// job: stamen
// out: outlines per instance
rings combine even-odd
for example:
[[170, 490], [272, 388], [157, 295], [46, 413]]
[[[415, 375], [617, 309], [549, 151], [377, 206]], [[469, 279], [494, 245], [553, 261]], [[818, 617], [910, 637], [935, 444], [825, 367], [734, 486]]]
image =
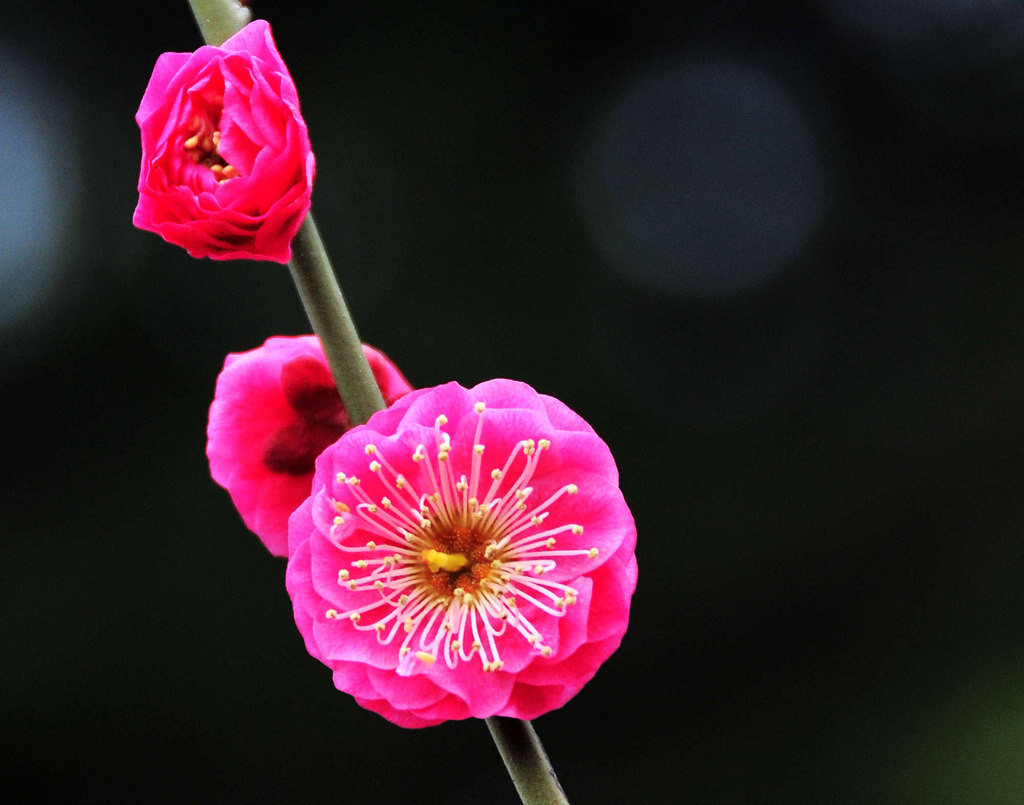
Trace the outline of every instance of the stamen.
[[375, 537], [359, 545], [335, 544], [340, 551], [357, 554], [348, 565], [361, 572], [354, 579], [346, 567], [338, 571], [338, 584], [353, 592], [377, 592], [372, 601], [329, 617], [348, 617], [357, 629], [374, 632], [379, 643], [390, 646], [399, 634], [405, 635], [397, 649], [401, 674], [419, 673], [413, 659], [430, 666], [440, 656], [450, 669], [478, 654], [481, 669], [488, 674], [503, 669], [500, 639], [525, 639], [538, 653], [553, 653], [540, 631], [518, 607], [517, 597], [537, 610], [560, 618], [577, 599], [577, 590], [547, 579], [561, 557], [597, 556], [597, 549], [576, 549], [572, 539], [564, 549], [556, 549], [556, 538], [567, 534], [577, 539], [584, 531], [580, 523], [549, 523], [551, 508], [561, 496], [578, 493], [576, 484], [565, 484], [537, 506], [529, 506], [534, 489], [530, 484], [543, 454], [551, 445], [549, 438], [519, 440], [501, 465], [490, 470], [490, 487], [481, 498], [482, 457], [486, 451], [484, 425], [486, 405], [480, 401], [473, 406], [477, 419], [467, 475], [457, 473], [452, 459], [453, 443], [443, 426], [449, 422], [444, 413], [435, 417], [433, 450], [420, 443], [410, 457], [425, 470], [414, 484], [394, 469], [378, 444], [365, 446], [376, 499], [361, 487], [359, 477], [338, 472], [336, 482], [357, 501], [354, 508], [344, 501], [329, 500], [339, 515], [354, 512]]

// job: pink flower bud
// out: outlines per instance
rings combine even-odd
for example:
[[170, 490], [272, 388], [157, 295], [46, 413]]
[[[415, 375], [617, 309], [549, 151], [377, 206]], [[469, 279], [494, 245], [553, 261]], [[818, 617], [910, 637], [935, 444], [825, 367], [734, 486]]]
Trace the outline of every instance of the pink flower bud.
[[[351, 426], [329, 370], [319, 340], [313, 335], [295, 337], [272, 337], [257, 349], [228, 355], [216, 385], [215, 398], [209, 414], [207, 454], [213, 479], [228, 490], [246, 525], [257, 534], [271, 553], [286, 557], [288, 515], [309, 496], [316, 457]], [[396, 367], [381, 353], [365, 344], [362, 348], [386, 403], [390, 404], [412, 389]]]
[[315, 162], [293, 81], [274, 44], [268, 23], [257, 19], [218, 47], [204, 46], [192, 53], [164, 53], [159, 57], [136, 116], [142, 136], [142, 159], [138, 189], [140, 196], [132, 223], [186, 249], [191, 256], [218, 259], [258, 259], [286, 263], [290, 258], [292, 240], [309, 210]]

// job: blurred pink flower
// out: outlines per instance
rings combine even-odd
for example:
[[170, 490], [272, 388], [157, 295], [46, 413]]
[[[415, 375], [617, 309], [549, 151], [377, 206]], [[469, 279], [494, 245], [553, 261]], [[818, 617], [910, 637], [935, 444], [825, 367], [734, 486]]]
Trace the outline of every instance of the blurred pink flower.
[[[213, 479], [228, 490], [246, 525], [258, 535], [272, 554], [287, 556], [287, 526], [289, 514], [309, 496], [316, 456], [343, 434], [350, 424], [317, 337], [308, 336], [270, 338], [260, 347], [247, 352], [229, 354], [217, 380], [215, 398], [209, 413], [207, 454]], [[386, 403], [390, 404], [412, 389], [396, 367], [380, 352], [364, 344], [363, 349]]]
[[318, 458], [312, 494], [290, 517], [287, 586], [308, 651], [332, 669], [335, 685], [367, 708], [404, 727], [424, 727], [452, 719], [500, 715], [529, 720], [564, 704], [589, 680], [622, 640], [637, 576], [634, 521], [618, 487], [618, 471], [608, 447], [581, 418], [562, 403], [512, 380], [491, 380], [468, 390], [455, 383], [413, 392], [344, 435]]
[[285, 263], [290, 259], [291, 241], [309, 210], [315, 164], [294, 84], [276, 48], [267, 22], [257, 19], [218, 47], [204, 46], [192, 53], [165, 53], [160, 55], [136, 116], [142, 135], [142, 160], [138, 188], [140, 197], [132, 220], [137, 227], [157, 233], [167, 241], [185, 248], [192, 257], [261, 259]]

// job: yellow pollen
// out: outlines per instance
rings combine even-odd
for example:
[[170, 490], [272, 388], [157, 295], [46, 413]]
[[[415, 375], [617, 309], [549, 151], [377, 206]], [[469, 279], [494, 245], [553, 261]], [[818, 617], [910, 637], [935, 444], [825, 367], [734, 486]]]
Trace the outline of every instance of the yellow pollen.
[[486, 407], [484, 402], [475, 402], [474, 409], [477, 414], [483, 413]]
[[436, 659], [435, 655], [428, 652], [422, 651], [418, 651], [414, 654], [418, 659], [428, 665], [432, 665]]
[[350, 507], [346, 504], [340, 501], [333, 501], [333, 506], [338, 512], [347, 513], [351, 511]]
[[588, 557], [592, 559], [597, 558], [599, 554], [599, 550], [595, 547], [596, 548], [591, 548], [588, 552]]
[[339, 613], [336, 609], [330, 608], [325, 613], [325, 617], [329, 619], [336, 619]]
[[441, 570], [452, 572], [456, 572], [464, 568], [469, 562], [468, 558], [464, 555], [460, 553], [456, 554], [449, 554], [438, 551], [434, 549], [424, 549], [421, 554], [422, 559], [428, 566], [431, 572], [435, 573]]
[[184, 145], [185, 149], [191, 150], [197, 148], [199, 144], [199, 135], [194, 135], [185, 141]]

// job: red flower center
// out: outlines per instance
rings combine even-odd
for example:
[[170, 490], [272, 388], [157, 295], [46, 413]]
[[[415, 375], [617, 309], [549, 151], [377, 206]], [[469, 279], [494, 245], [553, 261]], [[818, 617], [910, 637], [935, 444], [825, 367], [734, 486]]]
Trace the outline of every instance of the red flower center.
[[327, 368], [318, 360], [310, 356], [301, 356], [284, 364], [281, 374], [282, 388], [285, 396], [296, 415], [296, 420], [280, 427], [269, 435], [264, 445], [263, 462], [270, 471], [291, 475], [301, 475], [313, 472], [316, 458], [327, 447], [335, 442], [348, 428], [350, 424], [335, 384]]

